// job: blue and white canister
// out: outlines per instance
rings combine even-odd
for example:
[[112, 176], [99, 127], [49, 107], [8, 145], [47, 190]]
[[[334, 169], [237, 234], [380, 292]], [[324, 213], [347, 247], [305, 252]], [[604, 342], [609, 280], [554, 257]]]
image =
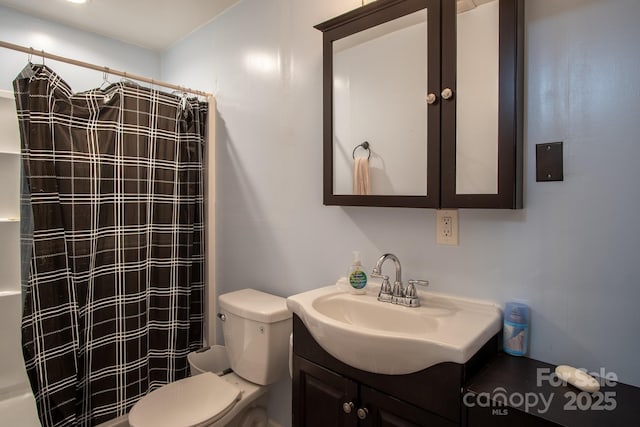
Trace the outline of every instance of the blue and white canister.
[[530, 310], [526, 304], [515, 302], [507, 302], [505, 306], [503, 330], [503, 348], [506, 353], [516, 356], [522, 356], [526, 354], [528, 350]]

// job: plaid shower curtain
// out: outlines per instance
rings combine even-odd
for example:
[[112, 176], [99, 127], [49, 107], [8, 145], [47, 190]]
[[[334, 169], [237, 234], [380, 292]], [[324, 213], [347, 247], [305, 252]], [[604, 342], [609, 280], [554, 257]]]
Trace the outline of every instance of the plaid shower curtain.
[[22, 323], [23, 351], [42, 426], [91, 426], [126, 413], [136, 401], [150, 390], [188, 375], [187, 353], [202, 346], [204, 298], [203, 173], [204, 134], [208, 104], [123, 82], [75, 95], [67, 84], [47, 66], [30, 64], [14, 82], [20, 126], [24, 173], [33, 219], [33, 242]]

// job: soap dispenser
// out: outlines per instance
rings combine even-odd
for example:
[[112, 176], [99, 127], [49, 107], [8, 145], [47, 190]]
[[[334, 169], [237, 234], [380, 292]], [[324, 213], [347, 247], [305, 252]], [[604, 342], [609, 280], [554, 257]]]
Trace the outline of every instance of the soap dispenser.
[[351, 293], [356, 294], [365, 294], [365, 287], [367, 283], [367, 278], [366, 274], [362, 269], [362, 265], [360, 260], [359, 251], [353, 251], [353, 259], [351, 267], [349, 268], [348, 277], [351, 288]]

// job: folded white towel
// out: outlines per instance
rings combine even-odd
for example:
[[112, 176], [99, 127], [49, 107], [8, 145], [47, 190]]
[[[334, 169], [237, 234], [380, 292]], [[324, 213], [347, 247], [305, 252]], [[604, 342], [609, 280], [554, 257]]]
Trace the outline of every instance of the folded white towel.
[[354, 159], [353, 174], [353, 195], [369, 195], [371, 189], [370, 185], [369, 170], [369, 162], [368, 158], [364, 157], [359, 157]]

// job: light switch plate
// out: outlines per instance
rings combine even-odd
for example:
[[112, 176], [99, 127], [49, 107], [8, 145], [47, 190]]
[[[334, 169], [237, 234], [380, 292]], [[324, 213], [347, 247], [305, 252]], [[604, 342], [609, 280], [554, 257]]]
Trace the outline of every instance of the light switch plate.
[[555, 181], [564, 181], [563, 170], [563, 142], [551, 142], [553, 143], [536, 144], [536, 182]]
[[436, 244], [457, 246], [459, 244], [458, 233], [458, 210], [436, 210]]

